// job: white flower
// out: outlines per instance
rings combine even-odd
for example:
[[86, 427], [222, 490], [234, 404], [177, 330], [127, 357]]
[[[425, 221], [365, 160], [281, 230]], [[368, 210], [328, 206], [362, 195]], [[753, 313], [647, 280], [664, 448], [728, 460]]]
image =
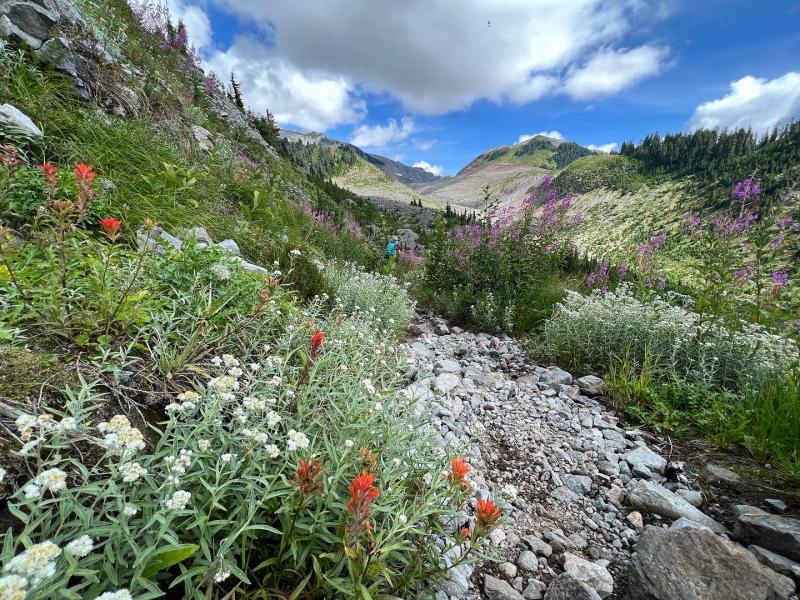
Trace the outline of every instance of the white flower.
[[248, 396], [243, 399], [243, 404], [246, 409], [251, 412], [262, 411], [266, 408], [266, 401], [262, 397], [258, 396]]
[[4, 479], [7, 473], [7, 472], [4, 468], [0, 468], [0, 481], [1, 483]]
[[238, 378], [242, 376], [243, 374], [243, 370], [239, 367], [233, 367], [228, 370], [228, 374], [234, 378]]
[[133, 600], [132, 596], [127, 589], [120, 589], [113, 592], [105, 592], [96, 598], [95, 600]]
[[272, 458], [276, 458], [280, 453], [280, 452], [277, 446], [273, 444], [269, 444], [264, 447], [264, 449], [269, 457]]
[[69, 543], [65, 548], [66, 552], [78, 558], [82, 558], [88, 555], [94, 549], [94, 543], [92, 538], [87, 535], [84, 535]]
[[251, 363], [249, 366], [250, 371], [254, 373], [256, 373], [261, 369], [261, 365], [258, 363]]
[[222, 263], [216, 263], [210, 267], [211, 273], [219, 280], [227, 280], [231, 278], [232, 274], [231, 269], [226, 265]]
[[222, 392], [238, 389], [239, 385], [235, 378], [229, 375], [225, 375], [213, 378], [209, 381], [209, 387], [217, 389]]
[[211, 361], [212, 365], [217, 366], [217, 367], [222, 365], [223, 361], [221, 357], [217, 356], [216, 356], [211, 359]]
[[267, 423], [268, 427], [273, 428], [282, 420], [281, 416], [274, 411], [269, 411], [267, 414]]
[[123, 511], [123, 515], [127, 517], [131, 517], [136, 515], [139, 511], [138, 507], [134, 505], [130, 504], [125, 504]]
[[215, 582], [219, 583], [224, 581], [229, 578], [231, 574], [230, 571], [223, 569], [225, 568], [220, 568], [220, 570], [216, 573], [214, 578]]
[[7, 575], [0, 578], [0, 599], [7, 600], [24, 600], [28, 583], [27, 579], [18, 575]]
[[290, 451], [294, 451], [298, 448], [306, 449], [309, 445], [309, 440], [305, 434], [301, 432], [298, 432], [292, 429], [288, 432], [288, 436], [287, 449]]
[[77, 422], [74, 418], [70, 417], [66, 417], [60, 421], [56, 427], [57, 430], [61, 432], [68, 431], [77, 430]]
[[346, 372], [350, 369], [349, 368], [347, 364], [341, 364], [339, 368], [340, 368], [341, 371]]
[[57, 493], [66, 488], [66, 473], [62, 470], [57, 468], [53, 468], [42, 472], [36, 476], [35, 480], [37, 484], [48, 489], [52, 493]]
[[398, 517], [398, 521], [402, 524], [404, 525], [407, 523], [408, 519], [406, 515], [402, 515], [402, 514]]
[[210, 441], [206, 439], [202, 439], [198, 441], [198, 448], [199, 450], [204, 452], [209, 450], [211, 445]]
[[383, 408], [382, 403], [378, 402], [375, 402], [373, 405], [373, 410], [377, 412], [382, 410]]
[[191, 493], [183, 490], [178, 490], [173, 493], [171, 498], [165, 500], [165, 506], [171, 510], [183, 510], [191, 499]]
[[22, 456], [26, 456], [43, 441], [39, 438], [34, 438], [23, 445], [19, 452]]
[[394, 458], [393, 461], [394, 466], [396, 466], [396, 467], [401, 465], [401, 461], [400, 458]]
[[32, 499], [40, 498], [42, 494], [42, 490], [40, 486], [34, 483], [30, 483], [23, 488], [24, 497], [29, 500]]
[[62, 551], [57, 545], [49, 541], [33, 545], [7, 563], [4, 568], [5, 572], [14, 573], [27, 579], [35, 586], [54, 575], [56, 571], [55, 559], [59, 557]]
[[349, 449], [350, 448], [352, 448], [354, 444], [353, 440], [349, 439], [348, 439], [344, 441], [344, 446]]
[[294, 249], [289, 252], [289, 254], [293, 257], [297, 257], [301, 255], [301, 251], [298, 249]]
[[231, 462], [232, 460], [234, 455], [230, 453], [225, 453], [220, 456], [221, 461], [226, 464]]
[[363, 379], [362, 384], [366, 390], [370, 395], [378, 395], [378, 392], [370, 379]]
[[239, 360], [234, 357], [233, 355], [229, 354], [223, 354], [222, 359], [225, 366], [229, 368], [232, 367], [236, 367], [240, 366]]
[[107, 447], [122, 449], [124, 457], [145, 449], [145, 444], [142, 433], [138, 429], [131, 427], [129, 420], [124, 415], [116, 415], [108, 422], [103, 422], [97, 425], [97, 429], [105, 434], [104, 440]]
[[200, 399], [200, 395], [196, 392], [191, 390], [187, 390], [178, 394], [177, 399], [183, 401], [187, 401], [197, 403]]
[[139, 462], [129, 462], [119, 465], [119, 472], [122, 476], [125, 483], [132, 483], [137, 481], [142, 477], [148, 474], [148, 469], [143, 468]]

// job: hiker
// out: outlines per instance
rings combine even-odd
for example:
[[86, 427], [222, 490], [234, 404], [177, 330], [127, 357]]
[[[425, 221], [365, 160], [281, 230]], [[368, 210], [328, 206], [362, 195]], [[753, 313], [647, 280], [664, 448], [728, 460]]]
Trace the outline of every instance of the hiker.
[[385, 257], [387, 260], [396, 256], [396, 247], [399, 240], [395, 237], [389, 242], [386, 248], [385, 253]]

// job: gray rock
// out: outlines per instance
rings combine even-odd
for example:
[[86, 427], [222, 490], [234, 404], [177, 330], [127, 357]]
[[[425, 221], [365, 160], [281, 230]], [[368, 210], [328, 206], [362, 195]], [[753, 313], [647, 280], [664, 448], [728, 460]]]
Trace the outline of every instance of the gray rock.
[[486, 574], [484, 577], [484, 593], [489, 600], [524, 600], [523, 596], [518, 592], [507, 582]]
[[531, 550], [538, 556], [549, 557], [553, 551], [551, 546], [537, 537], [532, 535], [527, 535], [522, 537], [522, 540], [527, 546]]
[[559, 385], [570, 385], [573, 379], [571, 374], [557, 367], [548, 367], [539, 377], [539, 381], [548, 385], [558, 384]]
[[448, 326], [442, 323], [437, 323], [434, 328], [434, 331], [437, 335], [442, 336], [449, 335], [450, 333]]
[[566, 573], [564, 573], [552, 582], [545, 595], [543, 600], [600, 600], [600, 596], [593, 589]]
[[173, 236], [161, 228], [156, 226], [149, 233], [145, 228], [140, 228], [136, 233], [138, 247], [140, 251], [152, 251], [163, 256], [167, 251], [167, 246], [175, 250], [181, 250], [183, 243], [181, 240]]
[[734, 528], [734, 534], [740, 540], [746, 543], [755, 544], [794, 560], [800, 561], [800, 520], [786, 516], [769, 514], [754, 507], [740, 506]]
[[777, 572], [788, 577], [793, 577], [799, 584], [798, 576], [800, 573], [800, 563], [791, 560], [762, 547], [755, 545], [749, 545], [748, 549], [756, 558], [760, 563]]
[[653, 472], [663, 473], [667, 463], [665, 459], [646, 446], [639, 446], [621, 457], [632, 467], [642, 466]]
[[547, 587], [546, 584], [539, 580], [535, 579], [531, 579], [522, 593], [523, 598], [526, 600], [541, 600], [544, 596], [545, 591]]
[[768, 506], [771, 509], [777, 512], [782, 513], [787, 511], [788, 507], [785, 502], [779, 499], [772, 498], [764, 499], [764, 504]]
[[186, 230], [181, 237], [185, 240], [194, 240], [197, 244], [211, 245], [213, 244], [213, 240], [210, 235], [204, 227], [193, 227]]
[[254, 272], [264, 276], [270, 276], [271, 272], [267, 269], [263, 267], [249, 262], [245, 260], [238, 256], [233, 257], [233, 259], [238, 261], [241, 265], [244, 270], [248, 272]]
[[678, 489], [675, 493], [679, 495], [692, 505], [698, 508], [703, 505], [703, 496], [701, 492], [693, 490], [683, 489]]
[[575, 382], [579, 389], [585, 394], [591, 396], [608, 394], [608, 387], [602, 378], [593, 375], [587, 375], [577, 379]]
[[517, 575], [517, 566], [510, 562], [503, 562], [498, 567], [502, 574], [509, 580], [514, 579]]
[[50, 36], [50, 31], [59, 18], [59, 14], [49, 2], [36, 2], [13, 0], [6, 0], [0, 4], [0, 15], [2, 15], [2, 24], [0, 24], [0, 33], [6, 38], [22, 42], [35, 50], [39, 49]]
[[702, 524], [719, 533], [723, 533], [727, 531], [725, 527], [690, 504], [682, 497], [670, 491], [661, 485], [651, 481], [636, 480], [628, 492], [627, 501], [632, 507], [641, 511], [660, 515], [672, 519], [677, 519], [684, 517]]
[[670, 525], [670, 529], [682, 529], [687, 528], [703, 530], [712, 531], [708, 527], [697, 522], [689, 519], [685, 517], [681, 517], [675, 521]]
[[639, 538], [629, 569], [626, 600], [730, 600], [734, 599], [761, 600], [774, 600], [785, 599], [793, 592], [794, 584], [787, 578], [774, 572], [760, 564], [753, 555], [740, 546], [708, 531], [692, 529], [669, 530], [648, 526]]
[[42, 132], [29, 117], [11, 104], [2, 104], [0, 107], [0, 124], [6, 127], [20, 131], [26, 135], [33, 138], [41, 138], [44, 134]]
[[436, 367], [440, 372], [451, 373], [460, 373], [461, 369], [460, 363], [454, 360], [450, 359], [444, 359], [437, 361]]
[[710, 476], [711, 478], [732, 484], [736, 484], [740, 482], [740, 478], [738, 474], [731, 470], [716, 464], [708, 463], [705, 468], [706, 474]]
[[592, 481], [591, 477], [580, 475], [566, 474], [561, 476], [561, 479], [564, 485], [576, 494], [583, 495], [587, 494], [590, 492], [592, 485]]
[[568, 503], [576, 501], [580, 496], [565, 486], [559, 486], [550, 492], [550, 497], [551, 497], [562, 502]]
[[539, 566], [537, 557], [535, 553], [529, 550], [524, 550], [517, 559], [517, 566], [524, 571], [530, 573], [534, 573], [538, 571]]
[[461, 379], [459, 376], [452, 373], [441, 373], [435, 378], [434, 388], [441, 393], [447, 393], [460, 385]]
[[600, 597], [604, 598], [613, 592], [614, 582], [612, 577], [605, 567], [587, 560], [571, 553], [566, 553], [564, 557], [564, 571], [575, 579], [585, 584], [595, 590]]
[[214, 245], [220, 248], [227, 253], [233, 255], [240, 255], [240, 250], [237, 243], [231, 239], [227, 239], [222, 241]]
[[215, 146], [212, 134], [206, 129], [198, 125], [192, 125], [191, 130], [194, 138], [200, 148], [204, 151], [209, 152], [213, 150]]

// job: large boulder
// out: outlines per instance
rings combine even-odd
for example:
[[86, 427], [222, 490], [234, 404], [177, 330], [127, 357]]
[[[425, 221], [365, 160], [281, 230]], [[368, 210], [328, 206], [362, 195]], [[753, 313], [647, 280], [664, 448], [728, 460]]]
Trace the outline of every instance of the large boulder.
[[484, 575], [484, 595], [491, 600], [524, 600], [523, 596], [517, 591], [507, 582], [489, 575]]
[[570, 385], [573, 379], [571, 374], [557, 367], [552, 366], [548, 368], [542, 373], [539, 376], [539, 381], [547, 385], [552, 385], [556, 384], [561, 385]]
[[19, 0], [4, 0], [0, 5], [0, 35], [5, 38], [24, 43], [37, 51], [49, 37], [51, 29], [61, 16], [52, 3], [46, 0], [38, 2]]
[[752, 545], [747, 548], [761, 563], [774, 571], [786, 576], [792, 578], [798, 583], [800, 583], [800, 564], [766, 549], [756, 545]]
[[564, 558], [564, 571], [576, 580], [581, 582], [593, 589], [601, 598], [604, 598], [613, 592], [614, 582], [612, 577], [605, 567], [589, 561], [579, 556], [569, 553], [565, 553]]
[[746, 543], [755, 544], [796, 561], [800, 561], [800, 519], [779, 515], [773, 515], [755, 507], [741, 505], [736, 510], [738, 516], [734, 526], [734, 534], [740, 540]]
[[600, 600], [600, 596], [590, 587], [566, 573], [564, 573], [552, 582], [544, 596], [544, 600]]
[[630, 565], [626, 600], [784, 600], [792, 594], [795, 586], [791, 580], [761, 565], [750, 552], [741, 546], [708, 531], [693, 529], [669, 530], [648, 526], [640, 536]]
[[44, 134], [26, 114], [10, 104], [2, 104], [0, 107], [0, 126], [19, 131], [32, 138], [41, 138]]
[[632, 468], [644, 468], [652, 472], [663, 473], [667, 465], [667, 461], [661, 456], [645, 445], [641, 445], [622, 456]]
[[705, 526], [718, 533], [726, 533], [727, 531], [725, 527], [692, 505], [684, 498], [674, 493], [657, 483], [645, 480], [636, 480], [628, 491], [627, 502], [634, 508], [643, 512], [656, 514], [675, 520], [683, 517]]
[[575, 380], [575, 383], [581, 391], [588, 396], [603, 395], [609, 392], [607, 384], [600, 377], [593, 375], [586, 375]]

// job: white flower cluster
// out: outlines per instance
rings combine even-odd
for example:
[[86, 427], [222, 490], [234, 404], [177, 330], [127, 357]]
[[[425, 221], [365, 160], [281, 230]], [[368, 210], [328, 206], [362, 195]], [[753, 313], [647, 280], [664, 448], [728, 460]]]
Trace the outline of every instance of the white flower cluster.
[[187, 469], [191, 466], [193, 451], [185, 448], [180, 450], [178, 456], [168, 456], [164, 458], [167, 470], [170, 475], [169, 480], [173, 485], [180, 485], [180, 477], [186, 474]]
[[166, 508], [170, 510], [184, 510], [191, 498], [191, 493], [183, 490], [178, 490], [173, 493], [172, 496], [164, 501]]
[[127, 589], [120, 589], [113, 592], [105, 592], [96, 598], [96, 600], [133, 600], [133, 599], [130, 593]]
[[66, 488], [66, 474], [63, 470], [56, 468], [52, 468], [42, 472], [36, 476], [35, 481], [37, 485], [45, 488], [52, 493], [56, 494], [60, 491]]
[[[29, 584], [35, 586], [56, 574], [56, 567], [55, 561], [61, 554], [61, 549], [49, 540], [41, 543], [33, 545], [23, 552], [14, 557], [4, 568], [5, 572], [16, 575], [25, 580], [23, 587]], [[18, 579], [17, 584], [22, 583]]]
[[292, 451], [296, 451], [298, 448], [303, 449], [308, 448], [310, 442], [306, 434], [293, 429], [288, 432], [287, 450]]
[[27, 594], [27, 590], [28, 580], [25, 578], [18, 575], [7, 575], [0, 577], [0, 598], [4, 600], [23, 600]]
[[200, 399], [200, 395], [196, 392], [190, 390], [180, 393], [176, 398], [181, 402], [177, 403], [170, 403], [165, 407], [165, 411], [169, 414], [187, 414], [195, 410]]
[[142, 477], [148, 474], [148, 470], [141, 466], [140, 462], [127, 462], [119, 465], [119, 472], [122, 476], [125, 483], [132, 483], [137, 481]]
[[117, 415], [107, 422], [102, 422], [97, 425], [97, 429], [104, 434], [104, 442], [107, 447], [122, 450], [123, 457], [127, 457], [145, 449], [145, 442], [142, 433], [137, 428], [133, 428], [125, 415]]
[[223, 281], [231, 279], [233, 274], [231, 268], [227, 265], [223, 263], [216, 263], [209, 268], [211, 272], [218, 280]]
[[91, 537], [87, 535], [84, 535], [67, 544], [65, 548], [66, 552], [71, 555], [78, 558], [82, 558], [91, 553], [94, 548], [94, 543]]
[[[19, 453], [26, 456], [43, 441], [44, 435], [52, 433], [61, 433], [77, 429], [77, 423], [75, 419], [71, 417], [66, 417], [58, 422], [52, 414], [45, 414], [37, 416], [23, 414], [18, 417], [15, 422], [16, 427], [24, 444]], [[38, 433], [39, 435], [33, 436]]]

